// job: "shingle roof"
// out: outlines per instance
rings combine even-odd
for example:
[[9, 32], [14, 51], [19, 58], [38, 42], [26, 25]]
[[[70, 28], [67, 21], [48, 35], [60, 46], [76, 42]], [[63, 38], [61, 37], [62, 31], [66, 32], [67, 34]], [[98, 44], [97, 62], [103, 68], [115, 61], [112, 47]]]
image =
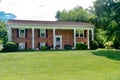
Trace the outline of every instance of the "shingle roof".
[[40, 21], [26, 20], [10, 20], [6, 23], [9, 25], [39, 25], [44, 26], [55, 27], [59, 27], [57, 26], [62, 27], [83, 27], [84, 26], [89, 27], [93, 27], [93, 25], [89, 23], [83, 22], [68, 22], [54, 21]]

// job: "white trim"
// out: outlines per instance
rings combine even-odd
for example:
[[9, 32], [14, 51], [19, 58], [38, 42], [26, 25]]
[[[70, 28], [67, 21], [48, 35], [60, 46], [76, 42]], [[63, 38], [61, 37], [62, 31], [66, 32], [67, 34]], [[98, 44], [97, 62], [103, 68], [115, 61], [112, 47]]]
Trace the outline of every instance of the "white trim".
[[92, 41], [94, 41], [94, 29], [90, 30], [92, 31]]
[[[75, 27], [73, 26], [74, 27], [70, 26], [57, 26], [51, 27], [53, 26], [44, 26], [38, 25], [34, 25], [34, 27], [37, 29], [54, 29], [52, 28], [59, 29], [72, 29]], [[9, 25], [13, 28], [26, 28], [31, 29], [33, 26], [32, 24], [32, 26], [30, 25], [21, 25], [17, 24], [19, 25]], [[95, 27], [93, 26], [86, 26], [82, 25], [84, 26], [76, 26], [75, 28], [78, 29], [86, 30], [87, 29], [93, 29]]]
[[53, 28], [53, 48], [55, 51], [55, 28]]
[[60, 38], [60, 48], [57, 49], [62, 49], [62, 35], [58, 35], [56, 36], [55, 37], [55, 48], [56, 46], [56, 38]]
[[34, 44], [34, 39], [35, 41], [34, 34], [34, 27], [32, 27], [32, 49], [35, 49]]
[[87, 39], [88, 49], [90, 49], [90, 45], [89, 36], [89, 28], [87, 31]]
[[74, 49], [76, 49], [76, 28], [74, 28]]
[[[21, 38], [25, 38], [25, 29], [21, 28], [19, 30], [19, 37]], [[21, 30], [24, 30], [24, 35], [22, 37], [20, 34]]]

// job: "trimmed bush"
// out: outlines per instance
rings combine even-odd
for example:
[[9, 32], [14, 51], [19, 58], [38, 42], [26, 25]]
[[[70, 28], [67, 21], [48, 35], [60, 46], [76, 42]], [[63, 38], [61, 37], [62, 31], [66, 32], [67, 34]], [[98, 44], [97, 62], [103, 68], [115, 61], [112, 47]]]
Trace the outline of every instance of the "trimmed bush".
[[71, 45], [67, 44], [65, 46], [64, 44], [64, 49], [67, 50], [71, 50], [72, 49]]
[[14, 52], [18, 50], [18, 47], [16, 43], [12, 41], [8, 41], [7, 43], [3, 45], [3, 47], [2, 51], [5, 52]]
[[90, 44], [90, 49], [94, 50], [97, 49], [98, 49], [99, 45], [97, 41], [91, 41]]
[[47, 50], [47, 47], [46, 46], [43, 46], [39, 49], [43, 51]]
[[88, 46], [86, 44], [78, 43], [76, 45], [76, 50], [86, 50]]
[[112, 41], [109, 41], [104, 44], [105, 49], [113, 49], [113, 47], [114, 45]]

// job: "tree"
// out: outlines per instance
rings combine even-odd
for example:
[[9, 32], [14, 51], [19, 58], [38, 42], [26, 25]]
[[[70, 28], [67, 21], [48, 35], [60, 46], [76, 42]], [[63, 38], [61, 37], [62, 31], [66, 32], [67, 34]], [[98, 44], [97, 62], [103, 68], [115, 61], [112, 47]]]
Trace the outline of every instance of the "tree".
[[[104, 35], [98, 34], [98, 36], [100, 35], [105, 39], [107, 40], [105, 41], [114, 41], [116, 40], [114, 39], [119, 40], [117, 39], [116, 38], [119, 36], [115, 33], [120, 31], [120, 26], [119, 28], [120, 24], [119, 22], [120, 20], [120, 13], [119, 15], [120, 11], [120, 1], [118, 0], [116, 3], [116, 0], [96, 0], [95, 4], [94, 2], [95, 12], [95, 17], [92, 19], [91, 20], [92, 23], [94, 23], [97, 29], [101, 29], [103, 32], [106, 32]], [[100, 30], [98, 30], [97, 34], [98, 33], [102, 33], [98, 31]], [[99, 39], [98, 37], [99, 41], [101, 41], [100, 38]], [[103, 44], [104, 42], [104, 41], [102, 42]], [[118, 40], [117, 42], [119, 42]]]
[[2, 41], [2, 43], [6, 43], [8, 39], [7, 36], [7, 30], [6, 26], [4, 22], [0, 22], [0, 41]]
[[10, 13], [6, 13], [2, 11], [2, 13], [0, 10], [0, 20], [3, 22], [7, 22], [9, 20], [16, 18], [16, 16], [15, 15]]
[[76, 7], [71, 10], [67, 11], [65, 10], [61, 11], [57, 11], [55, 18], [59, 21], [64, 21], [77, 22], [88, 22], [88, 21], [91, 16], [88, 12], [81, 7], [79, 6]]

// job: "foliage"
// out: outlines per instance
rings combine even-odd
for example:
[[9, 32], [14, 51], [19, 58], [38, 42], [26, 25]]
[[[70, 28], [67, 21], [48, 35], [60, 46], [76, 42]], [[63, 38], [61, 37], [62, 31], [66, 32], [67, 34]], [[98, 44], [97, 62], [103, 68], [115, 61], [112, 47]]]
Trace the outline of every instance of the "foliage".
[[63, 21], [76, 22], [88, 22], [88, 21], [91, 16], [88, 12], [81, 7], [79, 6], [75, 7], [74, 9], [67, 11], [65, 10], [61, 11], [57, 11], [56, 16], [55, 16], [58, 21]]
[[14, 52], [18, 50], [18, 47], [16, 43], [12, 41], [8, 41], [7, 43], [3, 45], [3, 47], [2, 51], [5, 52]]
[[120, 0], [115, 1], [117, 0], [96, 0], [94, 3], [95, 11], [95, 15], [91, 20], [92, 24], [93, 22], [95, 26], [97, 29], [95, 30], [100, 29], [104, 32], [106, 33], [103, 35], [99, 34], [102, 32], [98, 30], [98, 32], [97, 30], [98, 35], [96, 35], [96, 40], [97, 38], [98, 43], [102, 44], [107, 41], [114, 41], [117, 36], [116, 31], [120, 31], [120, 26], [119, 28], [120, 24], [119, 22], [120, 20], [120, 13], [119, 15], [120, 11]]
[[1, 43], [0, 46], [0, 51], [3, 49], [3, 45]]
[[0, 39], [4, 45], [6, 43], [8, 38], [7, 37], [7, 29], [5, 23], [1, 22], [0, 23]]
[[90, 44], [90, 49], [94, 49], [93, 50], [98, 48], [99, 46], [98, 42], [96, 41], [91, 41]]
[[64, 49], [67, 50], [71, 50], [72, 48], [72, 46], [68, 44], [66, 44], [65, 46], [64, 44]]
[[116, 31], [116, 34], [114, 42], [114, 48], [119, 49], [120, 49], [120, 31]]
[[86, 50], [88, 46], [86, 44], [78, 43], [76, 45], [76, 50]]
[[104, 44], [105, 49], [113, 49], [113, 47], [114, 45], [112, 41], [109, 41]]
[[96, 56], [101, 56], [115, 60], [119, 60], [120, 62], [120, 51], [118, 50], [114, 50], [110, 49], [112, 50], [98, 50], [93, 52], [93, 54], [98, 55]]
[[47, 50], [47, 47], [45, 46], [43, 46], [39, 49], [44, 51]]
[[0, 10], [0, 20], [3, 22], [5, 22], [11, 19], [13, 19], [17, 17], [15, 15], [10, 13], [6, 13], [2, 11], [2, 13]]
[[95, 39], [98, 43], [100, 48], [103, 48], [104, 47], [104, 43], [108, 40], [107, 39], [106, 33], [108, 33], [104, 30], [97, 28], [95, 30]]

